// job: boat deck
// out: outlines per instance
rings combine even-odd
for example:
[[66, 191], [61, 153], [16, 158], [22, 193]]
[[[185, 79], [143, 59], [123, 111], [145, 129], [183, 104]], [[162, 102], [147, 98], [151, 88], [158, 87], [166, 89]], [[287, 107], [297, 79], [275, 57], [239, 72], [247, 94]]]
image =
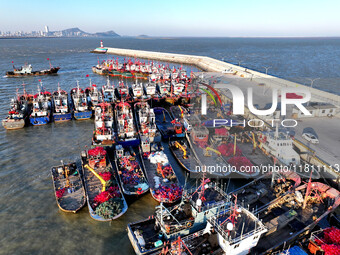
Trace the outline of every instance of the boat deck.
[[[226, 200], [226, 198], [216, 189], [212, 187], [210, 187], [206, 189], [205, 188], [204, 195], [205, 200], [203, 201], [202, 202], [202, 206], [200, 207], [204, 208], [205, 207], [213, 204], [219, 202]], [[195, 200], [196, 202], [199, 197], [199, 196], [198, 192], [195, 192], [191, 197], [191, 203], [192, 203], [194, 207], [196, 207]]]
[[70, 193], [68, 191], [66, 187], [67, 185], [67, 179], [63, 176], [65, 175], [59, 175], [52, 167], [52, 172], [54, 183], [55, 190], [64, 189], [65, 189], [65, 191], [62, 197], [58, 199], [57, 197], [57, 201], [61, 210], [75, 212], [80, 209], [85, 205], [86, 200], [85, 191], [79, 172], [76, 174], [69, 176], [69, 180], [70, 186], [75, 190]]
[[186, 158], [182, 157], [184, 156], [184, 153], [182, 149], [180, 148], [176, 148], [174, 144], [175, 142], [176, 141], [171, 141], [169, 142], [169, 146], [171, 151], [174, 155], [176, 159], [185, 170], [192, 172], [196, 172], [196, 166], [200, 166], [201, 165], [199, 161], [196, 158], [192, 150], [187, 141], [183, 139], [183, 140], [178, 141], [181, 145], [185, 147], [186, 151]]
[[[296, 207], [291, 205], [289, 197], [291, 198], [295, 195], [293, 194], [285, 196], [283, 200], [287, 201], [282, 205], [275, 206], [272, 210], [266, 210], [260, 213], [260, 217], [265, 225], [270, 229], [265, 235], [261, 237], [258, 244], [254, 249], [255, 254], [259, 254], [270, 251], [280, 246], [285, 242], [290, 242], [297, 237], [295, 235], [302, 233], [304, 229], [307, 230], [311, 230], [316, 223], [315, 220], [321, 216], [327, 209], [327, 205], [331, 201], [325, 201], [322, 203], [307, 204], [307, 206], [304, 210], [300, 205]], [[294, 211], [289, 218], [282, 216]], [[277, 219], [277, 217], [285, 217], [282, 219]]]
[[[223, 166], [227, 166], [229, 165], [223, 158], [223, 157], [212, 151], [208, 151], [210, 156], [206, 156], [206, 150], [205, 148], [201, 148], [198, 144], [195, 143], [190, 135], [187, 135], [188, 142], [190, 147], [194, 153], [196, 157], [197, 158], [198, 158], [201, 164], [199, 169], [201, 172], [205, 172], [210, 174], [214, 177], [225, 177], [231, 174], [227, 171], [223, 171]], [[211, 145], [207, 146], [213, 149], [216, 150], [215, 146]], [[221, 171], [217, 171], [217, 167], [221, 167]], [[197, 168], [196, 165], [195, 168]]]
[[[165, 138], [166, 138], [174, 136], [175, 134], [174, 128], [172, 122], [171, 124], [172, 119], [168, 112], [165, 109], [156, 107], [154, 109], [155, 116], [155, 120], [157, 127], [160, 131], [164, 139]], [[164, 122], [164, 117], [165, 115], [165, 120]]]
[[[172, 170], [172, 173], [168, 176], [166, 176], [167, 181], [165, 181], [161, 175], [157, 173], [157, 164], [154, 164], [149, 161], [149, 159], [144, 159], [140, 152], [138, 153], [141, 159], [144, 170], [147, 177], [152, 196], [157, 200], [159, 200], [154, 197], [154, 192], [160, 188], [171, 188], [172, 185], [177, 185], [175, 186], [181, 187], [177, 177], [169, 161], [169, 164]], [[178, 200], [181, 197], [178, 197], [175, 201], [171, 201], [167, 202], [168, 201], [164, 201], [162, 202], [168, 203], [172, 203]]]
[[[225, 254], [223, 250], [219, 247], [217, 234], [216, 232], [211, 234], [207, 233], [203, 234], [191, 239], [183, 239], [185, 240], [185, 244], [192, 254], [208, 254], [221, 255]], [[178, 251], [178, 246], [179, 245], [174, 242], [172, 244], [172, 250], [177, 251]], [[184, 252], [187, 250], [182, 248]]]
[[294, 181], [286, 180], [285, 184], [283, 182], [279, 184], [275, 180], [273, 188], [271, 188], [271, 178], [264, 177], [256, 180], [250, 183], [245, 187], [233, 192], [233, 194], [237, 196], [238, 203], [245, 207], [249, 206], [249, 210], [252, 211], [253, 209], [256, 211], [262, 207], [267, 205], [271, 202], [278, 197], [282, 196], [283, 194], [289, 190], [289, 185], [294, 185]]

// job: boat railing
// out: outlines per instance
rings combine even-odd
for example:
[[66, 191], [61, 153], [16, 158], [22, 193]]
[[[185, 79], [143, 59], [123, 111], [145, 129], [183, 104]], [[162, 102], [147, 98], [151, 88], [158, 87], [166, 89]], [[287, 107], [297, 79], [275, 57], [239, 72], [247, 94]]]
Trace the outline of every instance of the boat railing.
[[205, 229], [203, 229], [199, 231], [194, 233], [194, 234], [189, 235], [182, 238], [181, 238], [184, 243], [186, 243], [191, 240], [199, 236], [202, 236], [204, 233]]
[[210, 217], [208, 220], [210, 223], [223, 238], [223, 239], [228, 241], [230, 246], [241, 241], [251, 236], [254, 236], [258, 234], [262, 233], [266, 231], [266, 229], [262, 222], [258, 221], [258, 219], [253, 215], [249, 215], [242, 207], [242, 213], [244, 213], [252, 217], [255, 221], [255, 225], [254, 229], [246, 233], [241, 233], [241, 235], [235, 238], [231, 239], [229, 235], [229, 231], [222, 228], [218, 221], [218, 218], [228, 213], [230, 213], [230, 208], [222, 210], [219, 210], [217, 214]]
[[315, 231], [311, 233], [311, 235], [310, 240], [314, 241], [317, 240], [323, 243], [325, 242], [319, 237], [320, 233], [321, 233], [325, 230], [321, 229], [316, 231]]
[[[220, 194], [226, 198], [223, 200], [210, 203], [205, 206], [198, 206], [196, 202], [192, 200], [192, 197], [190, 200], [191, 205], [198, 211], [200, 212], [209, 210], [213, 208], [218, 207], [222, 205], [226, 204], [229, 202], [229, 198], [227, 194], [221, 188], [216, 185], [216, 183], [210, 183], [209, 186], [209, 188], [213, 188], [214, 189]], [[188, 194], [192, 194], [198, 189], [196, 188], [192, 188], [185, 191]]]

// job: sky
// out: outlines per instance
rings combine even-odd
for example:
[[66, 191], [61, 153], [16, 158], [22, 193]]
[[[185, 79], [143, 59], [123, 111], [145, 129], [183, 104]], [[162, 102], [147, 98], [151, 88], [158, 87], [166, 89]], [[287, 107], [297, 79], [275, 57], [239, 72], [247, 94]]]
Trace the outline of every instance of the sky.
[[101, 32], [112, 30], [121, 35], [135, 36], [140, 35], [159, 36], [238, 37], [268, 37], [291, 36], [296, 37], [340, 36], [340, 1], [336, 0], [235, 0], [212, 0], [208, 1], [194, 0], [130, 0], [126, 1], [106, 0], [97, 1], [79, 0], [61, 0], [57, 1], [37, 0], [26, 1], [18, 0], [12, 1], [0, 0], [0, 31], [42, 31], [47, 24], [50, 30], [54, 31], [77, 27], [86, 32]]

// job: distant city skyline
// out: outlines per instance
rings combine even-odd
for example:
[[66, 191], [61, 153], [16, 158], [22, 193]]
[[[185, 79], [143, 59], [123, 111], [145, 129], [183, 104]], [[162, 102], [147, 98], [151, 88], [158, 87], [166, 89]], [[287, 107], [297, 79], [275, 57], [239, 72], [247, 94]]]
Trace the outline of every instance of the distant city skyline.
[[237, 1], [221, 0], [208, 1], [196, 0], [181, 1], [177, 0], [169, 1], [157, 1], [153, 0], [145, 1], [112, 1], [104, 0], [96, 2], [83, 0], [50, 2], [40, 0], [30, 1], [19, 0], [15, 1], [1, 0], [0, 31], [4, 32], [9, 31], [13, 32], [18, 31], [28, 32], [33, 31], [57, 31], [75, 27], [89, 33], [102, 32], [112, 30], [121, 35], [134, 36], [145, 34], [151, 36], [175, 36], [246, 37], [303, 37], [340, 36], [340, 19], [338, 13], [340, 2], [333, 0], [318, 1], [314, 0], [288, 0], [284, 1], [260, 0], [256, 1], [250, 0], [241, 0]]

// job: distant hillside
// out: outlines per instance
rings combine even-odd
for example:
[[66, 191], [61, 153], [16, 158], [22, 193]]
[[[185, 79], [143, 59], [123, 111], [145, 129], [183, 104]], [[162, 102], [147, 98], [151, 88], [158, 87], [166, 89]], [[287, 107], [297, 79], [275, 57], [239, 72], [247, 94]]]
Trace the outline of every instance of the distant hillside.
[[112, 30], [105, 32], [99, 32], [95, 33], [96, 36], [101, 37], [120, 37], [120, 35], [119, 35]]
[[59, 31], [57, 31], [49, 32], [49, 35], [61, 36], [70, 37], [120, 37], [120, 35], [119, 35], [112, 30], [106, 32], [88, 33], [76, 27], [77, 28], [71, 28]]

